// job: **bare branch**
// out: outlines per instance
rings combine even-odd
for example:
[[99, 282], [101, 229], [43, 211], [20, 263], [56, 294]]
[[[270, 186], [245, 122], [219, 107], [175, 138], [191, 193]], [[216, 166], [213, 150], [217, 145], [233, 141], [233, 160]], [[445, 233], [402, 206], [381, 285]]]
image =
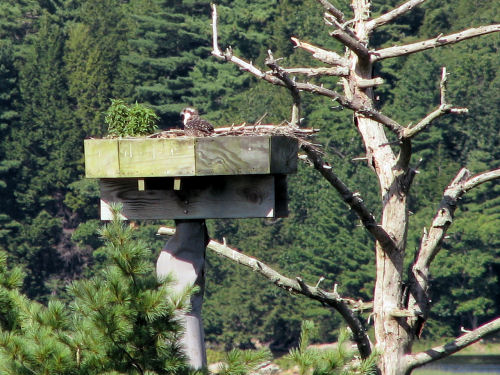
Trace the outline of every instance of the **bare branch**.
[[348, 69], [348, 61], [335, 52], [327, 50], [321, 48], [299, 40], [299, 39], [291, 36], [291, 40], [295, 45], [295, 46], [304, 50], [311, 53], [314, 58], [324, 63], [331, 65], [340, 66]]
[[456, 43], [475, 37], [500, 31], [500, 24], [491, 25], [468, 29], [457, 33], [444, 36], [439, 36], [435, 38], [402, 46], [396, 46], [374, 51], [370, 51], [371, 55], [371, 61], [375, 62], [383, 59], [397, 57], [411, 54], [433, 48]]
[[421, 4], [427, 0], [410, 0], [405, 3], [394, 9], [389, 12], [382, 15], [377, 18], [371, 20], [366, 23], [366, 28], [371, 31], [380, 26], [384, 25], [405, 14], [411, 10], [415, 7]]
[[385, 83], [384, 79], [380, 77], [375, 77], [371, 79], [366, 79], [358, 78], [355, 83], [359, 88], [364, 89], [371, 87], [377, 86], [381, 85]]
[[344, 16], [345, 15], [328, 1], [326, 0], [318, 0], [321, 5], [325, 8], [325, 10], [335, 17], [338, 22], [343, 23], [345, 22]]
[[397, 247], [394, 241], [389, 235], [376, 221], [372, 213], [365, 206], [362, 199], [359, 194], [351, 192], [348, 188], [335, 174], [332, 169], [322, 158], [321, 154], [315, 149], [309, 145], [304, 144], [300, 146], [306, 153], [314, 166], [333, 187], [337, 190], [344, 202], [348, 204], [353, 211], [357, 214], [367, 231], [371, 233], [375, 239], [379, 242], [385, 251], [389, 252], [396, 251]]
[[[336, 291], [332, 292], [328, 292], [316, 286], [307, 285], [300, 277], [293, 279], [284, 276], [267, 265], [255, 258], [248, 256], [237, 250], [231, 248], [224, 243], [211, 240], [208, 245], [207, 248], [224, 257], [250, 268], [255, 272], [260, 274], [277, 286], [289, 292], [298, 293], [325, 304], [337, 310], [343, 317], [353, 332], [354, 337], [361, 355], [364, 359], [369, 356], [371, 352], [371, 344], [362, 324], [356, 316], [355, 311], [366, 310], [372, 310], [372, 303], [367, 303], [350, 299], [342, 298]], [[157, 233], [163, 235], [174, 235], [175, 229], [166, 227], [160, 227]]]
[[420, 311], [424, 319], [427, 317], [429, 309], [429, 300], [428, 296], [430, 264], [441, 249], [441, 246], [448, 229], [452, 223], [457, 205], [460, 198], [467, 192], [483, 183], [500, 178], [500, 168], [470, 177], [470, 173], [467, 169], [463, 168], [445, 190], [444, 195], [437, 213], [429, 230], [424, 230], [417, 258], [412, 268], [410, 275], [412, 280], [411, 287], [411, 292], [410, 309]]
[[374, 120], [380, 123], [400, 137], [403, 133], [405, 128], [395, 121], [387, 116], [379, 112], [372, 108], [365, 106], [359, 101], [346, 99], [346, 97], [333, 90], [328, 89], [322, 86], [318, 86], [310, 83], [296, 83], [298, 90], [305, 91], [329, 97], [337, 102], [344, 107], [350, 109], [363, 116]]
[[283, 68], [283, 71], [289, 74], [302, 74], [306, 75], [310, 77], [315, 76], [339, 76], [346, 77], [349, 73], [349, 69], [346, 67], [337, 66], [339, 67], [319, 67], [315, 68], [311, 67], [309, 68]]
[[357, 38], [340, 28], [330, 33], [330, 35], [342, 43], [356, 54], [360, 59], [367, 60], [370, 58], [370, 53], [367, 47], [362, 43]]
[[402, 136], [403, 139], [410, 139], [425, 129], [436, 119], [443, 115], [451, 113], [460, 114], [465, 114], [469, 112], [467, 108], [454, 107], [453, 105], [446, 103], [446, 93], [447, 85], [446, 87], [447, 76], [446, 69], [444, 66], [442, 69], [442, 74], [440, 84], [441, 103], [439, 107], [414, 126], [410, 126], [404, 129]]
[[[295, 86], [298, 90], [311, 92], [329, 97], [336, 101], [343, 106], [352, 110], [361, 115], [374, 120], [382, 124], [400, 137], [404, 130], [402, 126], [395, 121], [372, 108], [365, 106], [361, 102], [354, 100], [349, 100], [344, 96], [332, 90], [319, 86], [308, 83], [295, 82]], [[275, 85], [286, 87], [286, 84], [280, 79], [270, 74], [265, 73], [250, 63], [243, 60], [233, 55], [231, 49], [222, 54], [217, 42], [217, 29], [216, 25], [217, 21], [216, 6], [212, 5], [213, 10], [212, 14], [213, 18], [213, 49], [212, 54], [216, 57], [232, 62], [242, 69], [251, 73], [257, 77]], [[299, 47], [315, 53], [322, 53], [319, 48], [299, 41], [298, 39], [292, 37], [292, 41]], [[335, 52], [330, 52], [330, 57], [338, 56]]]
[[468, 113], [468, 109], [455, 107], [449, 104], [441, 105], [435, 110], [428, 115], [418, 123], [416, 125], [406, 128], [403, 133], [402, 138], [408, 139], [412, 138], [419, 133], [425, 129], [436, 119], [446, 114], [453, 113], [461, 114]]
[[212, 55], [218, 58], [223, 60], [232, 62], [238, 66], [243, 70], [247, 71], [257, 77], [265, 80], [273, 84], [278, 85], [283, 83], [277, 78], [271, 75], [267, 74], [263, 72], [252, 64], [237, 57], [233, 55], [231, 47], [229, 48], [223, 53], [220, 48], [218, 44], [217, 19], [217, 13], [215, 4], [212, 4], [212, 24], [213, 38]]
[[268, 52], [268, 57], [265, 62], [267, 66], [271, 68], [273, 72], [272, 74], [281, 80], [289, 90], [291, 94], [293, 102], [292, 111], [292, 115], [290, 125], [299, 127], [300, 123], [300, 94], [295, 81], [290, 78], [288, 74], [284, 69], [280, 67], [276, 60], [274, 58], [270, 50]]
[[465, 193], [483, 183], [500, 178], [500, 168], [495, 170], [485, 172], [469, 178], [470, 173], [467, 169], [463, 168], [457, 175], [445, 191], [437, 213], [432, 223], [431, 227], [426, 236], [422, 239], [415, 267], [419, 268], [428, 267], [437, 253], [440, 249], [442, 241], [447, 231], [453, 220], [458, 201]]
[[454, 340], [443, 345], [432, 348], [423, 352], [418, 353], [406, 356], [406, 365], [408, 370], [411, 370], [437, 360], [441, 359], [461, 350], [466, 347], [480, 340], [490, 334], [500, 331], [500, 317], [490, 322], [483, 325], [461, 336]]

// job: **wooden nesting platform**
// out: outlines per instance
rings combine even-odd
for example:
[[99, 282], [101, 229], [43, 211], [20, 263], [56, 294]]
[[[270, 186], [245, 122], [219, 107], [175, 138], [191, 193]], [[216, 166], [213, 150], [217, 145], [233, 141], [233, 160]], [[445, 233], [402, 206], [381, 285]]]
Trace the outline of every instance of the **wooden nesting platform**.
[[287, 216], [286, 174], [293, 173], [297, 170], [298, 141], [292, 137], [277, 135], [257, 135], [253, 136], [225, 136], [200, 138], [190, 137], [163, 138], [97, 139], [84, 140], [86, 178], [100, 178], [101, 198], [101, 220], [111, 220], [110, 202], [119, 202], [123, 204], [123, 219], [161, 219], [275, 217]]

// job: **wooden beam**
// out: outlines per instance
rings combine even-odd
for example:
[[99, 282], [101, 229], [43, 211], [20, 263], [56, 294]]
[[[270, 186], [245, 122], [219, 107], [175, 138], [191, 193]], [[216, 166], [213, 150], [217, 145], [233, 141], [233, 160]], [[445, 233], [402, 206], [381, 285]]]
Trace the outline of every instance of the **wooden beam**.
[[123, 204], [122, 219], [181, 219], [270, 217], [286, 216], [287, 211], [284, 207], [284, 196], [282, 176], [278, 183], [280, 188], [278, 205], [276, 199], [275, 186], [275, 175], [254, 175], [248, 176], [187, 177], [182, 179], [182, 190], [173, 190], [174, 178], [145, 178], [145, 191], [137, 191], [137, 179], [132, 178], [108, 179], [100, 179], [101, 197], [101, 220], [110, 220], [112, 216], [109, 206], [111, 202], [119, 202]]
[[118, 151], [118, 139], [88, 139], [84, 141], [85, 167], [86, 177], [92, 178], [105, 177], [119, 177], [120, 175]]
[[222, 175], [283, 174], [296, 173], [298, 144], [297, 139], [285, 136], [264, 135], [258, 136], [240, 136], [209, 137], [145, 138], [115, 139], [93, 139], [85, 140], [85, 154], [86, 178], [129, 178], [203, 176]]
[[136, 139], [127, 139], [119, 140], [119, 154], [120, 176], [127, 177], [143, 177], [166, 176], [190, 176], [195, 174], [194, 168], [195, 164], [194, 146], [195, 142], [194, 138], [157, 139], [140, 138]]

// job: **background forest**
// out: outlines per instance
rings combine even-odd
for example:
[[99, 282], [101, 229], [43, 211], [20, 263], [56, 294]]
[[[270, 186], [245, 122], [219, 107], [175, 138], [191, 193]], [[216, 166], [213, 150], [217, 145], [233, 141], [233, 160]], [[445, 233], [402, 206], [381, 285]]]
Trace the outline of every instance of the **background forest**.
[[[211, 57], [210, 0], [1, 0], [0, 11], [0, 248], [8, 253], [10, 264], [20, 265], [26, 273], [23, 290], [29, 297], [45, 303], [53, 296], [69, 298], [66, 286], [73, 280], [93, 276], [102, 263], [102, 243], [98, 235], [98, 182], [84, 178], [83, 138], [105, 134], [104, 113], [113, 98], [148, 104], [161, 116], [160, 128], [180, 127], [179, 111], [191, 104], [216, 125], [251, 123], [267, 113], [264, 122], [279, 123], [288, 118], [291, 104], [287, 91], [269, 86]], [[445, 186], [462, 165], [474, 172], [500, 167], [500, 37], [499, 33], [382, 64], [382, 70], [376, 73], [386, 81], [377, 91], [380, 108], [403, 124], [423, 118], [438, 102], [440, 67], [447, 66], [450, 102], [470, 109], [469, 115], [442, 117], [421, 138], [414, 148], [422, 160], [411, 203], [413, 215], [408, 249], [415, 248], [424, 226], [429, 224]], [[298, 173], [289, 179], [290, 217], [275, 221], [253, 219], [208, 221], [210, 234], [264, 261], [290, 276], [300, 276], [313, 285], [322, 276], [325, 290], [336, 284], [346, 294], [369, 300], [373, 289], [373, 242], [323, 179], [307, 165], [300, 165]], [[473, 328], [500, 312], [500, 183], [475, 188], [465, 199], [448, 239], [434, 264], [432, 281], [439, 293], [432, 296], [434, 320], [430, 319], [426, 338], [456, 335], [456, 327]], [[287, 294], [247, 270], [208, 253], [208, 276], [204, 312], [207, 339], [215, 345], [249, 347], [260, 341], [279, 351], [296, 342], [302, 319], [313, 319], [320, 327], [318, 341], [334, 340], [338, 333], [341, 318], [315, 302]], [[222, 0], [218, 2], [220, 44], [233, 46], [238, 54], [261, 65], [270, 48], [275, 57], [284, 57], [283, 65], [305, 65], [310, 56], [298, 50], [292, 55], [291, 35], [342, 53], [341, 46], [321, 27], [322, 7], [314, 0]], [[375, 207], [378, 192], [368, 187], [378, 185], [365, 163], [353, 159], [364, 155], [349, 112], [340, 110], [328, 99], [303, 95], [303, 126], [322, 129], [316, 140], [323, 145], [337, 174]], [[390, 46], [395, 39], [408, 42], [437, 36], [436, 30], [454, 31], [500, 21], [500, 2], [492, 0], [451, 0], [427, 3], [375, 34], [377, 46]], [[151, 260], [155, 260], [164, 240], [154, 236], [159, 223], [145, 222], [137, 230], [151, 248]], [[375, 1], [377, 14], [397, 4], [396, 0]], [[339, 8], [350, 9], [347, 0], [337, 0]]]

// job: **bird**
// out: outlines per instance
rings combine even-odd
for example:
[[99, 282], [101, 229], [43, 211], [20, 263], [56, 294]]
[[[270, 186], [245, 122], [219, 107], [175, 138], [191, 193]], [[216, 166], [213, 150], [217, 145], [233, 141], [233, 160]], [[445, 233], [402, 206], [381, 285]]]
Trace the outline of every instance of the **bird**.
[[183, 119], [184, 131], [186, 136], [191, 136], [200, 137], [209, 136], [214, 133], [214, 128], [212, 124], [206, 120], [201, 118], [197, 110], [191, 107], [187, 107], [182, 110], [180, 114]]

